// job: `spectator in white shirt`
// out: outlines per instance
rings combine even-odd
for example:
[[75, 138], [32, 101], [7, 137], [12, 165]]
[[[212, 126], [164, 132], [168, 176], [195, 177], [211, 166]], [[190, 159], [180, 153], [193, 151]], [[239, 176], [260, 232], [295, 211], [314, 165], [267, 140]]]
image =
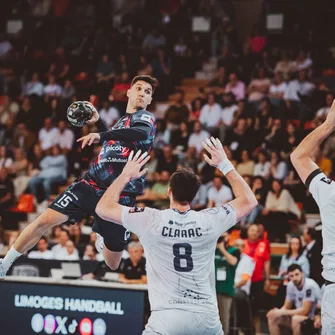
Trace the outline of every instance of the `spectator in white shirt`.
[[248, 100], [252, 102], [256, 101], [260, 101], [268, 92], [270, 85], [270, 79], [265, 76], [265, 70], [263, 67], [259, 67], [257, 71], [257, 76], [253, 78], [249, 85], [248, 89], [248, 93], [249, 95]]
[[231, 189], [227, 186], [223, 184], [221, 177], [215, 177], [213, 180], [213, 185], [208, 191], [208, 202], [207, 207], [211, 208], [214, 207], [218, 207], [222, 206], [227, 203], [233, 199], [233, 195]]
[[54, 255], [52, 251], [50, 250], [48, 250], [48, 241], [46, 237], [42, 236], [37, 244], [37, 251], [31, 251], [28, 255], [27, 257], [33, 259], [53, 259], [54, 257]]
[[295, 102], [300, 102], [300, 96], [306, 96], [311, 93], [314, 88], [314, 86], [311, 82], [307, 81], [306, 72], [302, 70], [298, 72], [298, 78], [289, 82], [286, 90], [284, 95], [284, 99], [285, 99], [288, 106], [289, 107], [290, 107], [290, 103]]
[[105, 101], [102, 108], [99, 112], [101, 118], [104, 122], [108, 128], [111, 128], [116, 122], [120, 117], [119, 111], [114, 107], [109, 105], [111, 104], [107, 101]]
[[60, 147], [63, 154], [65, 155], [72, 149], [74, 141], [74, 135], [73, 131], [67, 128], [67, 125], [65, 121], [61, 120], [58, 124], [56, 139], [56, 144]]
[[283, 74], [280, 72], [276, 72], [273, 79], [269, 89], [269, 93], [268, 96], [270, 99], [271, 104], [275, 105], [276, 107], [280, 107], [280, 105], [283, 100], [284, 95], [287, 89], [287, 84], [284, 80]]
[[319, 109], [316, 113], [314, 121], [317, 125], [317, 126], [324, 122], [326, 120], [326, 116], [327, 116], [334, 99], [334, 95], [331, 93], [327, 93], [326, 97], [325, 106]]
[[256, 176], [260, 176], [264, 178], [264, 179], [268, 179], [270, 175], [270, 170], [271, 164], [267, 159], [266, 153], [262, 151], [261, 150], [258, 154], [258, 163], [255, 164], [254, 169], [253, 175]]
[[22, 95], [25, 95], [29, 96], [33, 95], [42, 96], [44, 93], [44, 86], [41, 81], [40, 83], [39, 76], [40, 75], [36, 72], [35, 71], [32, 75], [31, 81], [27, 82], [24, 86], [23, 92]]
[[202, 108], [200, 112], [199, 120], [204, 127], [211, 133], [217, 129], [219, 125], [221, 118], [221, 112], [222, 108], [219, 104], [215, 102], [215, 95], [211, 92], [208, 96], [208, 102]]
[[277, 152], [273, 151], [271, 154], [270, 169], [270, 175], [273, 179], [284, 180], [284, 179], [288, 174], [288, 169], [287, 165], [284, 161], [280, 161], [280, 160], [279, 156]]
[[48, 84], [44, 87], [45, 100], [48, 101], [50, 98], [57, 97], [61, 96], [62, 92], [62, 90], [61, 86], [56, 83], [55, 76], [51, 75], [50, 75], [48, 80]]
[[306, 55], [307, 54], [303, 51], [300, 51], [297, 56], [296, 63], [296, 65], [297, 71], [304, 70], [310, 70], [311, 66], [312, 68], [313, 63], [312, 59]]
[[65, 244], [65, 248], [62, 249], [58, 254], [56, 258], [56, 259], [60, 260], [75, 261], [79, 260], [79, 255], [78, 251], [75, 247], [74, 242], [70, 240], [67, 240]]
[[238, 106], [235, 101], [235, 97], [232, 92], [223, 95], [223, 106], [221, 114], [221, 119], [223, 123], [226, 127], [230, 127], [232, 125], [236, 111], [238, 110]]
[[41, 147], [42, 150], [45, 151], [51, 148], [52, 146], [57, 144], [57, 140], [58, 130], [57, 128], [53, 127], [52, 119], [47, 117], [44, 121], [44, 126], [39, 132], [39, 140]]
[[70, 240], [70, 235], [68, 231], [62, 228], [59, 234], [59, 243], [55, 245], [51, 248], [52, 253], [53, 251], [54, 258], [57, 258], [59, 253], [60, 253], [65, 250], [65, 245], [68, 240]]
[[202, 151], [203, 147], [202, 148], [202, 143], [206, 138], [210, 137], [210, 135], [207, 131], [203, 130], [202, 129], [201, 123], [199, 121], [195, 121], [193, 127], [193, 133], [191, 133], [191, 134], [188, 141], [188, 146], [191, 147], [195, 147], [198, 153], [199, 153]]

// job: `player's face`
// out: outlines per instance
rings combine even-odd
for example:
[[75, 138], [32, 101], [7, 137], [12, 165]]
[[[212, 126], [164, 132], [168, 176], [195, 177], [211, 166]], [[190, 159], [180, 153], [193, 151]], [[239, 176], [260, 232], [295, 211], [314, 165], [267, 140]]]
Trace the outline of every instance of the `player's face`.
[[152, 86], [148, 83], [144, 81], [137, 81], [127, 92], [127, 97], [129, 98], [129, 102], [132, 108], [137, 109], [146, 109], [149, 104], [151, 103], [152, 99]]
[[303, 273], [297, 269], [288, 274], [289, 280], [293, 282], [296, 287], [300, 287], [303, 279]]

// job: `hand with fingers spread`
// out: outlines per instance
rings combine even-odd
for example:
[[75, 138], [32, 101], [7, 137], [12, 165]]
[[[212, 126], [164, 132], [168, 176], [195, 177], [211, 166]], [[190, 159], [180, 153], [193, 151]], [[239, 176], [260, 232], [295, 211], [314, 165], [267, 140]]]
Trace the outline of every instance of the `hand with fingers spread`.
[[222, 144], [218, 138], [211, 137], [211, 139], [207, 138], [205, 142], [201, 143], [206, 150], [211, 156], [211, 158], [206, 154], [204, 154], [204, 158], [206, 162], [210, 165], [214, 167], [218, 167], [218, 166], [222, 161], [227, 160], [227, 156], [223, 148]]
[[90, 109], [92, 109], [93, 114], [90, 120], [86, 121], [87, 124], [92, 125], [94, 124], [99, 120], [100, 116], [98, 112], [94, 106], [93, 104], [88, 101], [84, 101], [85, 104], [89, 106]]
[[100, 134], [98, 133], [91, 133], [87, 135], [78, 139], [77, 138], [77, 142], [82, 142], [82, 149], [87, 145], [89, 146], [94, 143], [99, 143], [100, 141]]
[[124, 168], [122, 172], [122, 175], [130, 179], [130, 180], [137, 179], [144, 175], [147, 171], [149, 169], [143, 169], [141, 172], [141, 168], [149, 161], [150, 157], [147, 152], [144, 152], [141, 156], [141, 150], [140, 150], [134, 155], [134, 151], [131, 152], [129, 156], [128, 161]]

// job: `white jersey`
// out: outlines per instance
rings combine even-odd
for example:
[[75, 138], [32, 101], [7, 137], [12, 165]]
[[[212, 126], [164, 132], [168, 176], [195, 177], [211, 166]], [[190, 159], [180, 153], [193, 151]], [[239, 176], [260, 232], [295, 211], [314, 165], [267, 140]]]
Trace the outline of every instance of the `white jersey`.
[[174, 309], [218, 315], [215, 286], [214, 259], [217, 239], [226, 231], [236, 223], [236, 214], [233, 208], [228, 204], [222, 207], [206, 209], [198, 212], [191, 210], [181, 214], [178, 210], [169, 209], [160, 211], [152, 208], [123, 208], [122, 221], [124, 227], [135, 233], [139, 238], [144, 248], [146, 256], [146, 267], [148, 284], [149, 298], [152, 311], [159, 311], [169, 309]]
[[322, 253], [323, 257], [322, 261], [323, 269], [322, 275], [327, 281], [335, 282], [335, 183], [328, 178], [324, 173], [316, 174], [310, 183], [309, 190], [319, 207], [321, 218], [322, 226], [323, 249]]

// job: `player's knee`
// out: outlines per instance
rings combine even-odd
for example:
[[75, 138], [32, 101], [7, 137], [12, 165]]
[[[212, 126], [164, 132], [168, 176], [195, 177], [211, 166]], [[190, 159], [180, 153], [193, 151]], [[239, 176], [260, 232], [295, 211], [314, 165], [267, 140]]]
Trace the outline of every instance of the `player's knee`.
[[108, 267], [112, 270], [114, 271], [118, 269], [120, 264], [120, 260], [118, 259], [119, 260], [113, 259], [105, 259], [105, 262]]
[[292, 329], [294, 329], [300, 326], [300, 325], [303, 320], [303, 318], [302, 317], [298, 315], [294, 315], [293, 317], [292, 315], [291, 323]]

